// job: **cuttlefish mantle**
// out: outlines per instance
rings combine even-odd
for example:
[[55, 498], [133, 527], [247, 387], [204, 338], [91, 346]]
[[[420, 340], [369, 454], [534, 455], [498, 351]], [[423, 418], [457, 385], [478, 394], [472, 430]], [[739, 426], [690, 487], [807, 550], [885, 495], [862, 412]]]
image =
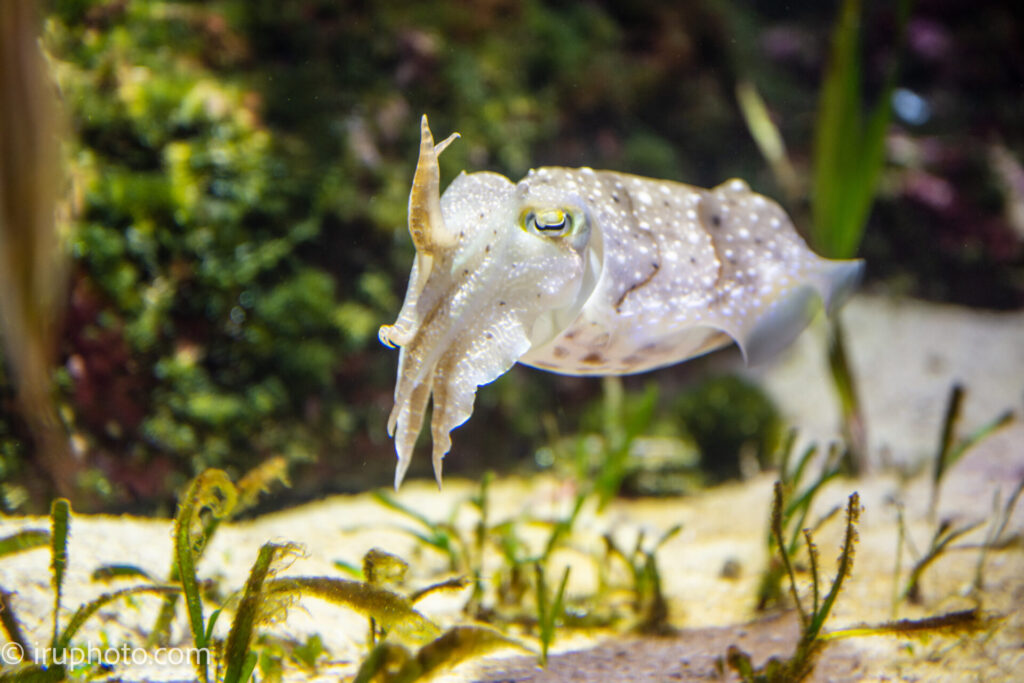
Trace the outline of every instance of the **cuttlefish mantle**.
[[826, 260], [810, 251], [781, 207], [736, 179], [710, 189], [609, 171], [548, 167], [532, 170], [518, 184], [491, 172], [461, 173], [441, 196], [438, 156], [459, 134], [435, 145], [426, 116], [422, 117], [420, 152], [409, 200], [409, 229], [416, 252], [405, 300], [395, 324], [379, 329], [382, 343], [400, 349], [395, 401], [388, 424], [397, 452], [396, 488], [406, 473], [430, 398], [434, 401], [431, 423], [434, 474], [440, 486], [443, 459], [451, 447], [450, 432], [470, 418], [477, 388], [502, 376], [515, 362], [569, 375], [617, 375], [641, 372], [683, 361], [735, 342], [749, 362], [757, 362], [782, 350], [804, 329], [822, 302], [829, 313], [839, 307], [860, 279], [864, 262]]

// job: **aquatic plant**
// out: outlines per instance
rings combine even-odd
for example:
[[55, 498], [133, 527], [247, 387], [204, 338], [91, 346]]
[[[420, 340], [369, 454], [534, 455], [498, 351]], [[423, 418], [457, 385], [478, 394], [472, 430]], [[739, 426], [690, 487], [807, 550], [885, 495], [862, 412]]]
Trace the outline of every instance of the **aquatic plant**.
[[980, 521], [964, 523], [960, 525], [956, 525], [950, 521], [946, 520], [938, 524], [930, 540], [927, 548], [910, 569], [901, 597], [913, 603], [920, 604], [922, 600], [920, 584], [921, 578], [925, 570], [943, 555], [954, 541], [972, 531], [981, 525]]
[[[50, 576], [54, 599], [52, 615], [52, 638], [41, 662], [35, 661], [35, 657], [26, 657], [10, 671], [2, 675], [3, 680], [12, 682], [55, 681], [64, 680], [70, 673], [68, 651], [76, 635], [89, 619], [108, 603], [143, 594], [166, 595], [178, 592], [178, 587], [166, 585], [139, 585], [103, 594], [79, 606], [62, 629], [60, 619], [64, 580], [69, 560], [67, 549], [67, 542], [71, 521], [71, 505], [66, 499], [59, 498], [52, 501], [50, 517], [51, 527], [49, 532], [41, 530], [23, 530], [0, 540], [0, 557], [49, 545], [51, 557]], [[9, 592], [0, 587], [0, 622], [10, 642], [16, 644], [23, 656], [32, 651], [12, 607]], [[86, 663], [87, 668], [95, 664]]]
[[[195, 564], [201, 557], [220, 524], [255, 504], [259, 495], [275, 483], [287, 484], [287, 462], [282, 458], [271, 458], [252, 469], [234, 485], [223, 470], [207, 470], [192, 481], [184, 493], [175, 518], [175, 552], [168, 576], [169, 583], [182, 582], [189, 605], [189, 621], [196, 627], [202, 620], [197, 584], [186, 586], [181, 574], [180, 563]], [[166, 644], [175, 614], [178, 595], [169, 595], [165, 599], [156, 621], [147, 638], [147, 645]], [[145, 572], [136, 567], [122, 565], [116, 568], [100, 567], [97, 572], [113, 572], [117, 575], [146, 576]], [[205, 640], [205, 631], [199, 640]]]
[[[51, 541], [51, 532], [41, 529], [25, 529], [0, 539], [0, 559], [20, 553], [49, 545]], [[0, 625], [3, 629], [9, 642], [13, 643], [20, 647], [22, 652], [29, 652], [28, 645], [19, 621], [15, 615], [11, 598], [13, 593], [0, 586]], [[53, 627], [56, 631], [56, 622]]]
[[[200, 586], [195, 567], [218, 524], [236, 512], [243, 501], [254, 499], [250, 492], [256, 481], [267, 483], [262, 475], [251, 477], [247, 486], [232, 484], [223, 471], [209, 470], [195, 479], [183, 494], [175, 520], [175, 568], [171, 573], [184, 595], [189, 626], [198, 655], [193, 661], [199, 680], [235, 683], [247, 680], [262, 660], [270, 671], [279, 665], [280, 647], [271, 647], [265, 659], [254, 649], [265, 646], [259, 631], [261, 625], [286, 618], [288, 606], [304, 597], [314, 597], [355, 611], [367, 617], [370, 627], [368, 643], [372, 650], [359, 675], [374, 676], [395, 657], [403, 657], [402, 681], [411, 680], [427, 671], [443, 670], [467, 658], [501, 647], [521, 647], [518, 643], [485, 628], [461, 627], [445, 632], [415, 609], [414, 604], [435, 591], [460, 590], [468, 584], [460, 578], [442, 580], [405, 596], [391, 588], [401, 584], [408, 566], [400, 557], [372, 548], [363, 559], [363, 581], [324, 576], [276, 576], [290, 559], [302, 551], [292, 543], [264, 543], [239, 594], [220, 605], [213, 605]], [[227, 608], [235, 612], [225, 640], [214, 636], [215, 624]], [[139, 577], [144, 573], [131, 566], [104, 567], [104, 576]], [[419, 647], [415, 656], [408, 654], [407, 646]], [[156, 627], [163, 628], [166, 621], [163, 612]]]
[[574, 479], [580, 496], [597, 495], [598, 508], [603, 508], [621, 492], [629, 480], [644, 469], [644, 463], [637, 461], [633, 454], [640, 439], [651, 431], [656, 414], [659, 392], [656, 382], [649, 382], [641, 391], [626, 391], [619, 376], [602, 377], [600, 398], [589, 402], [582, 408], [576, 433], [563, 435], [554, 416], [549, 413], [541, 417], [547, 434], [547, 444], [540, 449], [535, 457], [543, 467], [552, 466]]
[[[806, 469], [819, 453], [817, 445], [809, 445], [792, 466], [790, 461], [797, 437], [797, 430], [790, 430], [781, 447], [779, 469], [780, 478], [776, 486], [783, 496], [773, 504], [770, 527], [766, 538], [769, 560], [757, 588], [757, 609], [762, 611], [782, 598], [781, 583], [785, 575], [791, 572], [785, 563], [797, 555], [803, 537], [802, 532], [815, 498], [825, 484], [841, 474], [842, 470], [840, 451], [838, 446], [831, 447], [821, 464], [816, 477], [809, 483], [801, 488]], [[813, 526], [812, 530], [817, 529], [839, 511], [838, 506], [823, 515]], [[775, 504], [780, 507], [776, 513]]]
[[[371, 337], [376, 299], [386, 305], [389, 286], [378, 265], [360, 269], [343, 303], [336, 294], [337, 278], [298, 252], [319, 234], [321, 220], [337, 210], [323, 195], [337, 178], [319, 183], [299, 172], [302, 144], [270, 129], [262, 118], [258, 94], [237, 69], [246, 47], [235, 16], [218, 33], [210, 27], [232, 12], [225, 4], [56, 2], [46, 24], [45, 41], [52, 69], [74, 124], [69, 153], [76, 211], [61, 223], [75, 261], [64, 349], [70, 363], [56, 373], [63, 416], [90, 465], [96, 452], [132, 453], [131, 462], [163, 462], [176, 474], [169, 485], [153, 482], [162, 497], [170, 498], [175, 484], [210, 466], [243, 468], [250, 454], [279, 453], [292, 462], [312, 459], [323, 442], [343, 443], [354, 427], [353, 412], [340, 401], [330, 380], [348, 353]], [[88, 498], [126, 498], [122, 470], [90, 471]], [[241, 11], [250, 3], [233, 3]]]
[[682, 525], [675, 525], [666, 531], [649, 547], [645, 546], [645, 536], [643, 532], [638, 534], [633, 550], [628, 553], [618, 547], [609, 533], [604, 536], [607, 557], [619, 560], [627, 569], [632, 580], [633, 608], [636, 617], [631, 629], [640, 633], [663, 635], [673, 632], [669, 619], [668, 603], [662, 591], [662, 581], [656, 557], [657, 551], [682, 530]]
[[827, 641], [822, 637], [822, 630], [840, 592], [844, 581], [852, 571], [860, 511], [859, 495], [855, 492], [850, 495], [846, 507], [846, 525], [835, 577], [829, 590], [823, 596], [820, 583], [818, 551], [809, 529], [802, 530], [808, 553], [812, 585], [812, 598], [809, 610], [799, 595], [788, 541], [783, 530], [784, 488], [781, 482], [776, 482], [772, 504], [771, 525], [782, 564], [789, 578], [791, 590], [803, 630], [794, 652], [790, 657], [783, 659], [773, 657], [760, 667], [755, 667], [747, 654], [734, 645], [730, 646], [726, 659], [727, 664], [746, 682], [771, 683], [791, 683], [802, 680], [812, 671], [815, 659]]
[[654, 383], [649, 384], [643, 392], [634, 396], [627, 396], [620, 377], [610, 376], [602, 379], [602, 394], [601, 427], [603, 434], [602, 451], [599, 456], [596, 472], [590, 472], [588, 465], [577, 456], [577, 480], [581, 486], [581, 495], [586, 495], [592, 490], [597, 497], [599, 509], [603, 509], [620, 491], [623, 481], [629, 472], [629, 459], [635, 440], [646, 432], [651, 422], [657, 402], [658, 391]]
[[[423, 544], [432, 548], [447, 557], [450, 570], [456, 572], [468, 570], [468, 559], [466, 551], [468, 544], [467, 540], [462, 538], [452, 522], [436, 522], [400, 502], [390, 492], [379, 489], [372, 494], [379, 503], [416, 523], [418, 529], [400, 528]], [[459, 505], [454, 507], [451, 513], [452, 518], [457, 513]]]
[[[440, 588], [461, 587], [471, 582], [473, 587], [463, 609], [466, 614], [493, 624], [536, 624], [538, 639], [542, 642], [554, 639], [556, 624], [563, 621], [574, 626], [606, 626], [622, 622], [624, 617], [618, 605], [604, 599], [580, 601], [569, 614], [565, 609], [566, 598], [548, 587], [546, 580], [556, 553], [563, 550], [579, 554], [581, 560], [594, 563], [599, 575], [599, 595], [606, 596], [620, 591], [621, 587], [608, 583], [607, 572], [609, 566], [621, 564], [629, 577], [628, 623], [638, 632], [663, 633], [670, 631], [667, 601], [662, 593], [657, 551], [678, 533], [681, 527], [672, 527], [649, 544], [640, 532], [635, 550], [628, 552], [620, 549], [611, 537], [604, 537], [606, 552], [604, 559], [574, 549], [575, 522], [586, 505], [600, 506], [600, 493], [591, 486], [583, 486], [577, 491], [565, 513], [554, 519], [538, 519], [527, 513], [503, 520], [492, 520], [489, 511], [489, 490], [491, 475], [482, 478], [478, 493], [467, 499], [480, 515], [471, 527], [457, 527], [449, 521], [434, 522], [417, 511], [398, 502], [390, 492], [378, 491], [374, 495], [378, 502], [414, 521], [422, 530], [406, 530], [422, 545], [443, 552], [457, 547], [457, 564], [468, 575], [441, 582]], [[496, 552], [501, 560], [486, 580], [481, 573], [483, 557], [487, 552]], [[538, 539], [535, 533], [527, 533], [527, 528], [547, 530], [546, 536]], [[466, 501], [459, 501], [447, 517], [450, 521]], [[525, 611], [523, 606], [531, 601], [537, 606], [535, 614]], [[411, 600], [416, 601], [430, 587], [414, 594]], [[365, 567], [360, 576], [366, 579]]]
[[[895, 588], [893, 603], [894, 615], [903, 599], [919, 605], [922, 601], [921, 580], [924, 572], [947, 552], [963, 548], [953, 543], [983, 524], [983, 520], [968, 521], [957, 524], [947, 519], [935, 522], [944, 477], [950, 469], [964, 454], [983, 440], [1014, 420], [1013, 411], [1006, 411], [965, 436], [957, 438], [957, 428], [967, 391], [961, 384], [954, 384], [950, 391], [931, 468], [928, 517], [935, 527], [924, 551], [918, 554], [909, 543], [902, 507], [897, 507], [898, 535], [894, 573], [896, 585], [901, 581], [902, 552], [905, 542], [916, 555], [902, 588]], [[981, 544], [975, 578], [975, 586], [980, 588], [985, 559], [989, 551], [1006, 541], [1003, 537], [1009, 517], [1021, 494], [1022, 482], [1009, 496], [1005, 508], [998, 505], [998, 490], [995, 495], [993, 515], [985, 541]]]
[[[885, 158], [885, 141], [891, 115], [891, 101], [896, 82], [898, 61], [891, 59], [885, 82], [873, 105], [865, 112], [861, 49], [862, 0], [843, 0], [831, 39], [831, 52], [821, 88], [815, 131], [814, 146], [811, 238], [816, 247], [831, 258], [849, 258], [856, 253], [863, 236]], [[902, 42], [913, 0], [901, 0], [896, 5], [897, 42]]]
[[1012, 410], [1006, 411], [966, 436], [957, 439], [957, 428], [966, 391], [962, 384], [954, 384], [950, 391], [940, 433], [939, 442], [933, 461], [931, 481], [931, 493], [929, 501], [929, 516], [934, 520], [937, 509], [942, 480], [945, 474], [967, 451], [998, 430], [1007, 425], [1015, 418]]
[[678, 391], [670, 401], [662, 401], [657, 382], [649, 381], [640, 389], [628, 389], [617, 376], [602, 378], [602, 396], [583, 405], [575, 433], [563, 434], [553, 414], [541, 415], [548, 443], [537, 451], [535, 458], [542, 467], [552, 467], [564, 476], [572, 476], [580, 492], [597, 494], [599, 510], [618, 495], [665, 496], [687, 493], [717, 481], [750, 474], [773, 465], [771, 458], [777, 450], [782, 424], [778, 410], [765, 391], [750, 381], [729, 374], [705, 377]]
[[[0, 558], [49, 545], [51, 556], [51, 581], [54, 594], [53, 635], [46, 663], [27, 662], [3, 674], [3, 681], [63, 680], [70, 672], [61, 653], [67, 651], [81, 627], [107, 603], [146, 593], [169, 598], [183, 593], [196, 656], [191, 659], [202, 682], [239, 683], [249, 680], [258, 665], [269, 671], [279, 670], [285, 651], [313, 666], [322, 648], [312, 639], [301, 645], [286, 646], [261, 637], [260, 627], [286, 617], [288, 607], [303, 596], [319, 598], [365, 615], [371, 622], [370, 654], [357, 675], [357, 680], [413, 681], [422, 676], [444, 671], [467, 659], [506, 647], [527, 650], [521, 643], [483, 626], [458, 626], [444, 632], [414, 608], [416, 602], [440, 590], [460, 590], [468, 584], [460, 579], [449, 579], [421, 588], [407, 597], [387, 587], [400, 582], [407, 566], [402, 559], [375, 549], [364, 557], [365, 582], [322, 576], [276, 576], [302, 549], [291, 543], [266, 543], [260, 548], [242, 589], [217, 606], [201, 587], [195, 568], [217, 525], [249, 499], [254, 488], [267, 483], [264, 476], [275, 467], [267, 465], [236, 487], [222, 470], [210, 470], [197, 477], [183, 493], [174, 524], [174, 585], [159, 583], [140, 568], [130, 565], [107, 565], [93, 572], [94, 581], [139, 580], [143, 583], [105, 593], [78, 608], [63, 626], [59, 621], [64, 578], [68, 564], [67, 541], [71, 519], [69, 503], [61, 498], [52, 503], [51, 530], [27, 529], [0, 539]], [[0, 622], [9, 640], [28, 650], [27, 641], [11, 608], [10, 593], [0, 586]], [[226, 610], [233, 614], [225, 639], [215, 636], [214, 628]], [[390, 670], [397, 656], [402, 666]]]
[[1024, 547], [1024, 532], [1019, 531], [1014, 534], [1007, 534], [1006, 531], [1016, 506], [1024, 493], [1024, 476], [1008, 497], [1004, 505], [1000, 506], [1000, 496], [998, 490], [993, 496], [993, 506], [994, 512], [984, 541], [981, 546], [975, 572], [973, 587], [975, 591], [981, 591], [984, 586], [984, 573], [988, 555], [993, 551]]
[[385, 641], [377, 645], [362, 663], [354, 678], [352, 683], [411, 683], [446, 671], [471, 658], [485, 655], [497, 650], [513, 648], [527, 650], [522, 644], [492, 629], [480, 626], [455, 626], [420, 648], [414, 653], [401, 644]]
[[[891, 100], [897, 78], [897, 61], [891, 60], [886, 81], [873, 106], [865, 118], [860, 50], [861, 36], [861, 0], [843, 0], [832, 38], [832, 49], [821, 90], [814, 142], [811, 241], [823, 253], [834, 258], [849, 258], [856, 254], [864, 233], [885, 159], [885, 142], [891, 114]], [[867, 446], [863, 411], [846, 348], [846, 336], [839, 314], [830, 321], [827, 348], [828, 361], [841, 410], [843, 435], [851, 451], [851, 463], [858, 473], [867, 467]], [[896, 8], [898, 41], [902, 44], [912, 0], [900, 0]]]
[[541, 650], [538, 661], [542, 667], [546, 666], [550, 647], [554, 640], [556, 626], [564, 615], [564, 608], [565, 593], [571, 569], [569, 566], [565, 567], [560, 581], [554, 593], [550, 594], [545, 576], [545, 571], [540, 562], [536, 562], [534, 566], [535, 586], [538, 634], [541, 645]]

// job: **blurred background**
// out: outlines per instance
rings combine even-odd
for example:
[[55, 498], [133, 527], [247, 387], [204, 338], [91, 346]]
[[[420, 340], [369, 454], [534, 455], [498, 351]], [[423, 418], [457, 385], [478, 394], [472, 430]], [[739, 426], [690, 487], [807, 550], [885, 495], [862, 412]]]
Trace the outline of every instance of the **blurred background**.
[[[479, 2], [286, 0], [147, 1], [143, 0], [50, 0], [42, 5], [41, 41], [67, 117], [66, 168], [57, 228], [70, 253], [54, 370], [56, 413], [71, 437], [67, 452], [45, 454], [18, 408], [10, 361], [0, 369], [0, 507], [6, 512], [38, 512], [56, 489], [72, 492], [79, 511], [170, 512], [176, 490], [206, 466], [240, 473], [273, 455], [288, 458], [293, 486], [275, 505], [389, 484], [396, 459], [386, 428], [398, 356], [377, 342], [377, 329], [397, 316], [414, 253], [405, 224], [407, 199], [417, 155], [419, 116], [427, 112], [436, 136], [463, 135], [442, 157], [443, 186], [460, 171], [494, 170], [516, 180], [532, 167], [585, 165], [710, 186], [736, 176], [785, 204], [807, 230], [815, 125], [839, 2], [656, 2], [485, 0]], [[886, 76], [900, 57], [877, 197], [859, 252], [868, 262], [866, 291], [1000, 310], [1024, 308], [1024, 24], [1014, 3], [918, 0], [902, 33], [891, 3], [867, 2], [862, 15], [862, 79], [867, 107], [886, 94]], [[600, 382], [517, 368], [478, 394], [475, 417], [456, 432], [445, 474], [478, 474], [486, 469], [529, 472], [552, 463], [560, 434], [599, 430], [608, 401]], [[758, 390], [735, 378], [698, 382], [714, 358], [625, 380], [645, 430], [706, 450], [777, 438], [778, 418]], [[758, 93], [787, 147], [792, 176], [788, 186], [764, 159], [737, 102], [741, 83]], [[734, 431], [711, 444], [702, 435], [719, 421]], [[421, 451], [410, 474], [429, 476], [429, 459]], [[644, 389], [656, 377], [663, 389]]]

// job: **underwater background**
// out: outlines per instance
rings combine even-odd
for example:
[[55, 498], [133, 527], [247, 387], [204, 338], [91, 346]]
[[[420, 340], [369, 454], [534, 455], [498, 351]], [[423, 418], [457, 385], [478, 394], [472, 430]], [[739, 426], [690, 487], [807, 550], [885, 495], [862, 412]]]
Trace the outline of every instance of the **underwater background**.
[[[815, 131], [839, 3], [702, 2], [424, 2], [55, 0], [44, 3], [42, 40], [67, 118], [67, 201], [58, 227], [71, 250], [54, 377], [58, 416], [71, 435], [71, 448], [58, 457], [39, 458], [30, 427], [19, 414], [9, 365], [0, 370], [0, 505], [6, 513], [43, 511], [54, 491], [73, 496], [77, 511], [171, 512], [177, 490], [209, 466], [238, 474], [276, 455], [287, 459], [293, 485], [273, 505], [389, 483], [395, 455], [384, 424], [391, 405], [396, 358], [377, 342], [377, 328], [396, 316], [414, 252], [404, 223], [422, 113], [427, 113], [439, 138], [458, 130], [463, 138], [442, 157], [442, 187], [460, 171], [492, 170], [516, 179], [538, 165], [591, 166], [710, 186], [736, 176], [788, 206], [800, 229], [810, 233]], [[997, 310], [1024, 308], [1024, 89], [1024, 29], [1012, 4], [919, 0], [905, 23], [888, 3], [865, 3], [861, 45], [864, 112], [874, 111], [880, 97], [889, 117], [877, 198], [857, 253], [868, 261], [865, 290]], [[455, 432], [447, 473], [532, 469], [549, 463], [559, 432], [600, 431], [607, 402], [600, 382], [516, 368], [478, 396], [475, 419]], [[652, 376], [626, 378], [625, 421], [715, 455], [713, 478], [737, 475], [737, 453], [748, 444], [767, 452], [778, 438], [779, 417], [758, 389], [734, 378], [699, 383], [708, 362], [658, 371], [667, 391], [645, 390]], [[786, 171], [765, 161], [740, 94], [754, 92], [786, 145]], [[427, 458], [417, 458], [411, 474], [427, 475]]]

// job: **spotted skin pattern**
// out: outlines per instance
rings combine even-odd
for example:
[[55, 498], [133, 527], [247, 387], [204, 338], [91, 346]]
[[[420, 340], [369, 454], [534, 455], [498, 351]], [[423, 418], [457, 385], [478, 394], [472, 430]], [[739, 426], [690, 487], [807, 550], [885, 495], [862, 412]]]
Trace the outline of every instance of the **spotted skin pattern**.
[[711, 190], [616, 172], [548, 167], [533, 170], [517, 184], [490, 172], [460, 174], [439, 199], [437, 156], [453, 137], [435, 146], [425, 116], [421, 124], [421, 152], [410, 200], [410, 229], [417, 251], [406, 299], [395, 325], [381, 327], [381, 342], [401, 348], [394, 406], [389, 423], [399, 460], [396, 487], [404, 475], [431, 396], [434, 469], [440, 485], [442, 459], [451, 447], [450, 432], [470, 417], [477, 387], [497, 378], [517, 362], [570, 375], [615, 375], [641, 372], [676, 363], [735, 342], [751, 363], [774, 355], [799, 334], [822, 303], [831, 312], [857, 284], [863, 267], [862, 261], [830, 261], [811, 253], [778, 203], [754, 192], [741, 180], [731, 180]]

